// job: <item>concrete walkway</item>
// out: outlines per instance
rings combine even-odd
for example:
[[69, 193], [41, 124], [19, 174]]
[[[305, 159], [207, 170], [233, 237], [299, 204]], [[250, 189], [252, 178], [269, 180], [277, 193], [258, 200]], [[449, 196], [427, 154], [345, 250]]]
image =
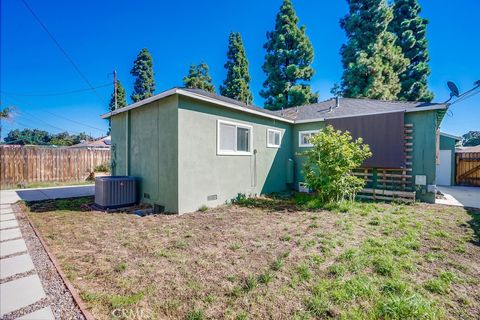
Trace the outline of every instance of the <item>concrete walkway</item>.
[[[0, 284], [0, 318], [7, 314], [30, 306], [46, 298], [46, 295], [36, 271], [32, 260], [21, 232], [11, 204], [2, 203], [0, 206], [0, 279], [2, 282]], [[22, 319], [54, 319], [53, 313], [50, 307], [45, 307], [23, 316]]]
[[31, 201], [35, 201], [52, 199], [67, 198], [77, 197], [90, 196], [94, 195], [94, 185], [84, 185], [80, 186], [67, 186], [44, 188], [21, 189], [11, 190], [4, 190], [0, 191], [0, 204], [12, 204], [20, 200]]
[[459, 206], [476, 208], [480, 208], [480, 187], [449, 186], [437, 186], [438, 190], [444, 195], [446, 199], [436, 199], [436, 204], [441, 204]]
[[[86, 196], [90, 196], [94, 194], [94, 185], [89, 185], [85, 186], [80, 186], [45, 188], [31, 189], [7, 190], [0, 191], [0, 298], [0, 319], [6, 315], [28, 307], [33, 308], [40, 301], [46, 297], [42, 284], [36, 270], [22, 234], [12, 207], [12, 204], [20, 200], [32, 201]], [[44, 320], [55, 319], [50, 305], [33, 311], [17, 319], [23, 319], [36, 320], [40, 319]]]

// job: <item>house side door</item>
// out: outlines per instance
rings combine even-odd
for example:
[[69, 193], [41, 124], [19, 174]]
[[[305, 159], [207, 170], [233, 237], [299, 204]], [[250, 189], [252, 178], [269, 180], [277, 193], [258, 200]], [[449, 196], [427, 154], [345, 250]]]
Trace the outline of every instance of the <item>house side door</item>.
[[451, 185], [452, 163], [452, 151], [450, 150], [440, 150], [439, 157], [439, 162], [436, 167], [436, 184], [438, 185], [449, 186]]

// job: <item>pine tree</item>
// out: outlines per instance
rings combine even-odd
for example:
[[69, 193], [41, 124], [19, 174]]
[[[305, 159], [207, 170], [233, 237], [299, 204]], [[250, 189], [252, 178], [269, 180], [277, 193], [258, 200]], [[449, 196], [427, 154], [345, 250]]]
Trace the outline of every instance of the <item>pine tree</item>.
[[112, 93], [109, 104], [109, 110], [112, 111], [127, 106], [126, 97], [126, 92], [120, 81], [121, 80], [117, 80], [117, 106], [115, 106], [115, 91], [113, 92]]
[[429, 55], [427, 46], [426, 29], [429, 20], [419, 17], [421, 8], [416, 0], [395, 0], [393, 7], [393, 19], [389, 28], [397, 37], [396, 44], [401, 47], [405, 56], [410, 62], [406, 69], [400, 76], [401, 90], [398, 97], [402, 100], [430, 102], [433, 98], [433, 94], [428, 88], [427, 80], [430, 74], [429, 61]]
[[143, 48], [139, 53], [135, 61], [132, 69], [130, 73], [135, 77], [134, 89], [131, 98], [133, 102], [136, 102], [147, 98], [153, 96], [155, 89], [154, 77], [153, 64], [153, 60], [151, 55], [147, 49]]
[[215, 88], [212, 82], [212, 79], [209, 73], [209, 67], [205, 62], [201, 62], [198, 66], [193, 64], [190, 66], [188, 75], [183, 78], [184, 85], [188, 88], [194, 88], [203, 90], [209, 92], [215, 93]]
[[265, 98], [265, 106], [267, 109], [274, 110], [302, 105], [310, 103], [316, 103], [318, 100], [318, 95], [312, 91], [309, 82], [314, 74], [314, 70], [311, 65], [314, 57], [314, 52], [304, 26], [300, 27], [298, 25], [299, 20], [290, 0], [284, 0], [276, 17], [275, 29], [271, 32], [267, 32], [267, 41], [264, 46], [266, 50], [265, 61], [262, 68], [266, 74], [267, 78], [263, 84], [264, 90], [260, 91], [261, 96]]
[[220, 88], [220, 94], [243, 102], [249, 104], [254, 99], [249, 87], [250, 77], [248, 67], [248, 62], [243, 44], [240, 33], [230, 32], [227, 56], [227, 61], [224, 66], [227, 70], [227, 76]]
[[397, 98], [401, 88], [398, 75], [405, 71], [408, 61], [404, 56], [400, 48], [395, 44], [396, 36], [387, 30], [389, 24], [393, 17], [393, 13], [386, 0], [347, 0], [349, 4], [349, 13], [340, 22], [341, 27], [346, 31], [348, 42], [341, 47], [342, 62], [344, 70], [342, 78], [342, 96], [355, 98], [362, 97], [377, 99], [393, 100]]

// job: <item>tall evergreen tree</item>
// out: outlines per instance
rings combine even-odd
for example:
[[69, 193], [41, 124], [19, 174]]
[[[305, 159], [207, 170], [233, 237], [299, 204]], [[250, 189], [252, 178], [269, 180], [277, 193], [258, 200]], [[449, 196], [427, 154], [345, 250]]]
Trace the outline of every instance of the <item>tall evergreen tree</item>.
[[153, 64], [153, 60], [151, 55], [147, 49], [143, 48], [139, 53], [135, 61], [132, 69], [130, 73], [135, 77], [134, 89], [131, 98], [133, 102], [136, 102], [147, 98], [153, 96], [155, 89], [154, 77]]
[[[112, 111], [127, 106], [126, 96], [126, 92], [124, 88], [121, 84], [120, 80], [117, 80], [117, 102], [115, 107], [115, 89], [112, 93], [109, 104], [109, 110]], [[107, 133], [107, 135], [109, 135], [111, 131], [111, 118], [108, 119], [109, 123], [109, 127]]]
[[221, 95], [235, 99], [247, 103], [251, 103], [253, 99], [249, 84], [251, 79], [249, 73], [248, 66], [248, 62], [243, 44], [240, 33], [230, 32], [227, 56], [227, 61], [224, 66], [227, 70], [227, 76], [220, 88]]
[[389, 28], [397, 37], [396, 44], [401, 47], [405, 56], [410, 62], [406, 69], [400, 76], [401, 90], [398, 97], [403, 100], [430, 102], [433, 98], [433, 94], [428, 88], [428, 76], [430, 75], [429, 60], [429, 55], [427, 46], [426, 29], [429, 20], [419, 17], [421, 7], [416, 0], [395, 0], [393, 7], [393, 19]]
[[340, 22], [341, 27], [346, 31], [348, 41], [341, 49], [342, 62], [344, 70], [342, 78], [342, 93], [344, 97], [362, 97], [391, 100], [396, 100], [401, 88], [398, 75], [405, 71], [408, 61], [404, 56], [400, 47], [395, 44], [396, 39], [395, 35], [387, 30], [393, 17], [393, 13], [386, 0], [347, 0], [349, 7], [349, 13]]
[[195, 65], [193, 64], [190, 66], [188, 75], [183, 78], [184, 85], [188, 88], [194, 88], [204, 90], [210, 92], [215, 93], [215, 88], [212, 82], [212, 79], [209, 73], [209, 66], [204, 62], [199, 63], [201, 64]]
[[117, 80], [117, 104], [115, 107], [115, 89], [112, 93], [109, 104], [109, 109], [110, 111], [114, 111], [116, 109], [122, 108], [126, 106], [127, 106], [126, 96], [126, 92], [120, 81], [121, 80]]
[[275, 29], [271, 32], [267, 32], [267, 41], [264, 46], [266, 50], [265, 61], [262, 68], [266, 74], [267, 78], [263, 84], [264, 90], [260, 91], [261, 96], [265, 98], [265, 107], [270, 110], [274, 110], [318, 102], [318, 95], [312, 91], [309, 82], [314, 74], [314, 70], [311, 65], [314, 57], [314, 51], [309, 39], [306, 34], [304, 26], [300, 27], [298, 25], [299, 20], [290, 0], [284, 0], [276, 17]]

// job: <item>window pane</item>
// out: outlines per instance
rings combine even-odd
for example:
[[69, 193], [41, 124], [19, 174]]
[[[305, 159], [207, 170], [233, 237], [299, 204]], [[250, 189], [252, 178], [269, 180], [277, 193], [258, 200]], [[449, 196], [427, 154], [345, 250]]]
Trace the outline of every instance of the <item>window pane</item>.
[[272, 145], [272, 143], [273, 145], [275, 140], [274, 133], [273, 131], [272, 131], [268, 131], [268, 144]]
[[275, 143], [273, 144], [277, 145], [280, 145], [280, 133], [276, 132], [274, 135], [274, 141]]
[[225, 151], [235, 151], [235, 131], [236, 127], [234, 125], [230, 125], [222, 123], [220, 125], [220, 150]]
[[247, 152], [250, 151], [249, 140], [249, 129], [245, 128], [238, 127], [237, 130], [237, 151], [243, 151]]
[[310, 136], [311, 135], [307, 133], [303, 133], [302, 135], [301, 133], [301, 138], [302, 144], [308, 144], [308, 140]]

